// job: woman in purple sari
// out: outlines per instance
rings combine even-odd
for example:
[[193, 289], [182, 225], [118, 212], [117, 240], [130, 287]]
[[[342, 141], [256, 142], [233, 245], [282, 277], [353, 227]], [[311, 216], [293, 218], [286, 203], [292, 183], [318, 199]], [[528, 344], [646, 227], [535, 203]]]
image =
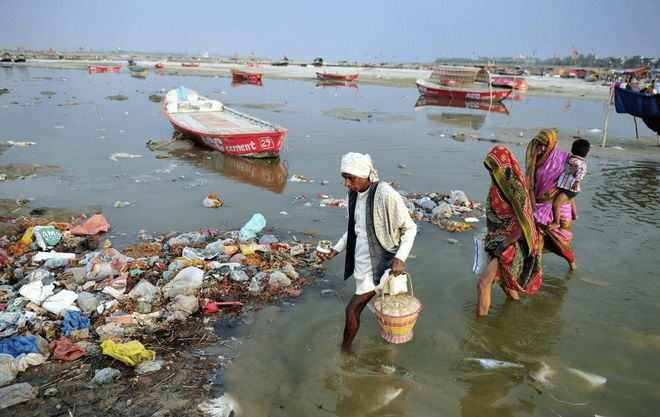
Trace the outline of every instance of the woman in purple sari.
[[544, 129], [528, 143], [526, 155], [526, 181], [532, 204], [534, 220], [537, 224], [539, 232], [543, 237], [542, 243], [544, 248], [566, 259], [572, 271], [576, 269], [571, 243], [573, 235], [570, 230], [573, 217], [570, 203], [563, 205], [561, 211], [560, 227], [555, 229], [546, 228], [553, 220], [552, 203], [558, 192], [557, 183], [559, 177], [563, 171], [565, 162], [569, 153], [558, 149], [556, 131], [549, 129]]

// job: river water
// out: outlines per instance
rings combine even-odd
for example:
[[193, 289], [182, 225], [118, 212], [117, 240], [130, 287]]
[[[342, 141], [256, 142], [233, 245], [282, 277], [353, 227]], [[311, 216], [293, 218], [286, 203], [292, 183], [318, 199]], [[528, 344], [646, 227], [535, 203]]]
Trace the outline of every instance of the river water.
[[[264, 86], [230, 86], [230, 79], [162, 76], [151, 72], [146, 79], [131, 78], [127, 73], [90, 75], [83, 71], [0, 67], [0, 86], [11, 90], [0, 97], [0, 140], [33, 141], [36, 146], [9, 149], [0, 156], [0, 164], [35, 164], [59, 166], [54, 175], [2, 182], [0, 198], [33, 198], [33, 207], [99, 205], [112, 227], [112, 241], [131, 242], [141, 228], [151, 233], [213, 226], [225, 230], [239, 227], [255, 212], [263, 213], [271, 226], [302, 239], [337, 239], [346, 228], [345, 210], [315, 205], [322, 194], [340, 198], [346, 195], [338, 173], [341, 154], [351, 151], [371, 153], [382, 178], [407, 191], [444, 192], [460, 188], [471, 198], [484, 200], [490, 181], [481, 161], [494, 144], [470, 139], [473, 134], [483, 138], [518, 137], [524, 143], [541, 128], [551, 126], [572, 134], [577, 131], [597, 143], [602, 129], [605, 105], [594, 101], [529, 97], [488, 110], [462, 107], [460, 103], [418, 103], [415, 89], [362, 85], [358, 88], [317, 86], [308, 81], [264, 80]], [[660, 291], [656, 283], [659, 222], [658, 210], [660, 172], [655, 162], [589, 157], [589, 173], [577, 202], [580, 218], [574, 225], [577, 271], [569, 272], [565, 263], [554, 255], [544, 256], [544, 284], [537, 294], [518, 302], [507, 301], [496, 287], [489, 318], [475, 318], [475, 281], [471, 273], [474, 231], [455, 235], [421, 223], [408, 267], [413, 277], [415, 294], [424, 305], [412, 342], [393, 346], [380, 339], [377, 320], [366, 310], [352, 351], [339, 350], [345, 304], [355, 283], [340, 280], [343, 256], [328, 263], [328, 274], [318, 287], [308, 288], [303, 297], [262, 309], [233, 332], [243, 340], [239, 355], [225, 371], [226, 392], [236, 398], [245, 416], [595, 416], [654, 416], [660, 408], [660, 334], [658, 324]], [[288, 144], [279, 160], [258, 163], [197, 149], [175, 151], [168, 159], [159, 159], [144, 146], [147, 139], [168, 140], [173, 132], [157, 104], [148, 101], [149, 94], [161, 94], [182, 84], [250, 114], [289, 127]], [[610, 137], [635, 137], [628, 117], [610, 116]], [[228, 205], [219, 209], [204, 208], [201, 201], [208, 193], [218, 194]], [[504, 360], [517, 366], [486, 368], [473, 358]], [[120, 151], [143, 157], [114, 161], [108, 157]], [[307, 184], [287, 181], [294, 173], [316, 180]], [[524, 160], [524, 145], [509, 145], [520, 161]], [[338, 297], [320, 297], [321, 288], [336, 288]], [[466, 141], [452, 141], [451, 135], [464, 131]], [[105, 97], [122, 94], [129, 99], [115, 102]], [[130, 206], [114, 208], [115, 201], [130, 201]], [[640, 127], [641, 136], [652, 138], [651, 132]], [[585, 377], [580, 371], [600, 377]]]

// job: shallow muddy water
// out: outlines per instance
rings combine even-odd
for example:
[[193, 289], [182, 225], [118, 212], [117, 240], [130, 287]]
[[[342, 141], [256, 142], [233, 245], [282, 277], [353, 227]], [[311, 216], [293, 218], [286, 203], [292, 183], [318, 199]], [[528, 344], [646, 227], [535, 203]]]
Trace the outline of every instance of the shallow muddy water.
[[[347, 226], [344, 209], [308, 206], [322, 193], [340, 198], [346, 195], [338, 173], [340, 156], [348, 151], [371, 152], [381, 177], [407, 191], [446, 192], [460, 188], [472, 199], [484, 199], [490, 181], [481, 161], [494, 144], [482, 141], [454, 141], [450, 137], [458, 132], [483, 137], [518, 136], [524, 143], [542, 127], [552, 126], [599, 141], [600, 134], [589, 129], [602, 128], [605, 105], [600, 102], [530, 97], [490, 109], [455, 107], [453, 103], [436, 103], [416, 107], [418, 95], [413, 88], [370, 86], [317, 88], [314, 82], [265, 79], [262, 87], [247, 85], [231, 87], [229, 78], [203, 78], [150, 75], [143, 81], [125, 73], [91, 75], [78, 71], [0, 67], [0, 87], [11, 91], [0, 96], [0, 141], [32, 141], [34, 146], [9, 148], [0, 155], [0, 165], [31, 164], [60, 167], [55, 175], [0, 182], [0, 198], [33, 199], [32, 207], [100, 205], [110, 224], [113, 242], [133, 241], [139, 229], [156, 232], [213, 226], [222, 229], [238, 228], [255, 212], [263, 213], [271, 226], [297, 234], [312, 232], [319, 238], [337, 239]], [[656, 284], [660, 171], [656, 163], [592, 157], [589, 161], [590, 171], [577, 201], [581, 219], [574, 224], [577, 271], [570, 273], [562, 260], [552, 254], [544, 257], [544, 284], [537, 294], [520, 302], [507, 302], [499, 289], [494, 289], [490, 318], [475, 319], [475, 281], [471, 274], [474, 231], [453, 235], [422, 223], [408, 266], [415, 283], [415, 294], [425, 304], [412, 342], [394, 346], [382, 341], [375, 318], [366, 310], [352, 351], [339, 351], [345, 304], [355, 284], [340, 279], [343, 257], [330, 262], [324, 287], [337, 289], [338, 297], [320, 297], [320, 288], [310, 288], [292, 304], [266, 308], [254, 316], [254, 322], [235, 331], [246, 338], [238, 357], [225, 373], [226, 392], [238, 399], [244, 416], [519, 416], [594, 416], [655, 416], [659, 407], [660, 335], [658, 325], [660, 291]], [[157, 105], [147, 98], [183, 84], [249, 114], [289, 127], [288, 143], [279, 160], [257, 162], [189, 148], [173, 150], [168, 159], [160, 159], [144, 145], [147, 140], [169, 140], [173, 131]], [[610, 116], [610, 137], [635, 137], [629, 118]], [[202, 207], [202, 199], [213, 192], [228, 204], [216, 210]], [[474, 358], [495, 359], [519, 365], [514, 367], [483, 368]], [[312, 183], [286, 182], [294, 173], [316, 180]], [[510, 145], [520, 162], [524, 160], [524, 146]], [[130, 159], [109, 159], [116, 152], [143, 156]], [[586, 378], [575, 369], [608, 379]], [[114, 208], [115, 201], [130, 201], [129, 206]], [[108, 100], [112, 95], [125, 95], [127, 101]], [[640, 127], [641, 136], [653, 137]]]

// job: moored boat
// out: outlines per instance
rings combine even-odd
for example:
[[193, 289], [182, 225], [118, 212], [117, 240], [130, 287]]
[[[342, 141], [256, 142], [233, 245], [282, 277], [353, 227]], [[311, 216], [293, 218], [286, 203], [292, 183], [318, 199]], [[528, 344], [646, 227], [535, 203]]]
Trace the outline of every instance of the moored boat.
[[435, 97], [443, 97], [455, 99], [470, 100], [499, 101], [505, 99], [511, 94], [512, 90], [508, 89], [495, 89], [490, 82], [489, 72], [482, 68], [470, 67], [439, 66], [434, 69], [429, 80], [417, 80], [416, 84], [421, 95]]
[[4, 64], [8, 64], [12, 63], [12, 56], [8, 53], [4, 53], [0, 59], [0, 62]]
[[239, 81], [243, 80], [250, 81], [261, 81], [262, 77], [262, 73], [243, 71], [236, 68], [232, 68], [230, 71], [233, 79]]
[[512, 89], [525, 91], [529, 89], [527, 82], [524, 78], [504, 76], [492, 76], [491, 79], [491, 84], [497, 87], [512, 88]]
[[22, 63], [26, 62], [26, 58], [24, 54], [19, 54], [12, 60], [16, 63]]
[[146, 78], [148, 74], [148, 72], [147, 68], [143, 67], [131, 67], [130, 70], [130, 75], [134, 77], [142, 78]]
[[195, 91], [182, 87], [171, 90], [162, 98], [162, 111], [175, 129], [199, 144], [227, 154], [258, 158], [277, 156], [287, 133], [287, 129], [269, 122], [255, 118], [225, 106], [218, 101], [200, 96]]
[[157, 63], [153, 66], [157, 69], [161, 69], [164, 68], [164, 64], [162, 63]]
[[321, 72], [316, 72], [317, 78], [322, 81], [352, 81], [358, 78], [359, 74], [345, 74]]
[[199, 65], [199, 63], [193, 62], [183, 62], [182, 61], [181, 66], [186, 67], [198, 67]]

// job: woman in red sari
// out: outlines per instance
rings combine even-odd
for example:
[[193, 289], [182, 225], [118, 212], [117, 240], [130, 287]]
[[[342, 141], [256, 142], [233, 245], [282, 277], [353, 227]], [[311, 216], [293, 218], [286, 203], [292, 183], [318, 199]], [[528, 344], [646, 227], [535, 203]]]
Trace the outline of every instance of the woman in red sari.
[[540, 248], [550, 251], [564, 258], [568, 263], [571, 270], [577, 269], [571, 244], [573, 236], [571, 230], [573, 215], [570, 203], [565, 204], [561, 207], [560, 222], [560, 227], [555, 229], [548, 229], [548, 225], [553, 222], [552, 203], [558, 192], [557, 184], [559, 177], [563, 171], [568, 152], [560, 150], [557, 146], [557, 140], [556, 131], [549, 129], [544, 129], [528, 143], [526, 155], [526, 174], [525, 179], [532, 203], [533, 216], [541, 235]]
[[490, 307], [492, 284], [498, 280], [508, 298], [519, 299], [519, 291], [529, 296], [539, 289], [542, 281], [541, 252], [537, 250], [539, 239], [531, 209], [531, 205], [522, 170], [509, 148], [498, 146], [491, 150], [483, 162], [490, 174], [492, 181], [486, 206], [487, 222], [487, 233], [484, 241], [486, 250], [490, 255], [490, 259], [477, 284], [477, 316], [486, 316]]

